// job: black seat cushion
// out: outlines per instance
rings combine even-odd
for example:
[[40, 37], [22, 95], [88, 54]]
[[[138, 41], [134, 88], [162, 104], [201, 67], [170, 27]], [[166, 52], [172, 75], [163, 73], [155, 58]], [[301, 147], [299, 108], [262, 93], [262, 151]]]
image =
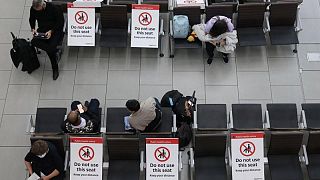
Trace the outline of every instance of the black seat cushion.
[[139, 180], [140, 170], [139, 165], [139, 161], [135, 160], [110, 160], [109, 165], [108, 171], [108, 175], [107, 179], [110, 180]]
[[307, 167], [309, 178], [311, 180], [319, 180], [320, 178], [320, 154], [309, 154], [308, 157], [309, 161], [309, 165]]
[[261, 105], [259, 104], [232, 104], [232, 105], [233, 125], [234, 129], [244, 130], [257, 129], [263, 129], [262, 116], [262, 112]]
[[248, 28], [238, 28], [237, 30], [239, 42], [240, 47], [241, 46], [262, 46], [266, 45], [266, 41], [262, 27], [252, 27]]
[[226, 180], [227, 178], [226, 166], [224, 157], [205, 156], [203, 157], [199, 157], [195, 158], [195, 176], [197, 180], [214, 180], [212, 179], [221, 180]]
[[274, 26], [270, 28], [272, 29], [271, 30], [269, 34], [270, 36], [270, 40], [272, 45], [284, 45], [295, 44], [299, 44], [299, 42], [297, 34], [295, 30], [295, 27], [291, 26]]
[[298, 154], [296, 155], [269, 155], [268, 158], [269, 165], [271, 178], [273, 180], [303, 180], [303, 176], [298, 156]]
[[295, 104], [267, 104], [267, 108], [269, 113], [270, 127], [271, 128], [275, 129], [279, 129], [288, 128], [288, 129], [293, 128], [297, 129], [298, 127], [297, 111], [296, 106]]
[[130, 115], [130, 114], [126, 108], [107, 108], [107, 120], [106, 125], [107, 123], [106, 129], [107, 127], [107, 133], [112, 132], [125, 132], [124, 123], [124, 117]]
[[60, 126], [64, 120], [66, 114], [67, 108], [38, 108], [37, 110], [35, 128], [35, 132], [38, 133], [61, 133], [62, 131]]
[[302, 108], [305, 112], [307, 124], [307, 127], [313, 129], [320, 129], [320, 103], [315, 103], [313, 104], [302, 104]]
[[199, 130], [214, 129], [220, 129], [225, 130], [227, 127], [227, 118], [226, 105], [224, 104], [201, 104], [197, 105], [197, 116], [198, 128]]
[[161, 109], [162, 113], [161, 122], [158, 128], [157, 127], [157, 132], [170, 132], [171, 134], [173, 123], [173, 114], [171, 108], [164, 107]]
[[113, 47], [117, 48], [122, 47], [127, 47], [128, 41], [127, 43], [128, 31], [127, 29], [111, 29], [107, 28], [109, 29], [102, 29], [101, 32], [100, 42], [100, 46], [105, 47]]

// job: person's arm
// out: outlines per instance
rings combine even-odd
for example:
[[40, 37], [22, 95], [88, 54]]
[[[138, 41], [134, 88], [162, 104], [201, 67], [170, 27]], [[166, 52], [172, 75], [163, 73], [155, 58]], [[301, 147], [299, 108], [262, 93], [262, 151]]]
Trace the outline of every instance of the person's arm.
[[25, 163], [25, 165], [29, 173], [29, 175], [33, 174], [32, 166], [30, 162], [26, 161], [24, 161]]
[[35, 11], [31, 8], [33, 7], [30, 8], [29, 23], [30, 27], [33, 34], [36, 32], [35, 28], [36, 18], [34, 12]]
[[60, 173], [56, 168], [53, 172], [46, 176], [41, 177], [41, 180], [49, 180], [59, 175]]

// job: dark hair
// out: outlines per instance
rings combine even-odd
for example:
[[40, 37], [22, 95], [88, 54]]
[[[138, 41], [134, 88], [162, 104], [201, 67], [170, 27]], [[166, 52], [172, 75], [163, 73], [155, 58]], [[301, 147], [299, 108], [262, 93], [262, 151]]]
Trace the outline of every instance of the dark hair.
[[38, 140], [34, 142], [31, 147], [31, 153], [33, 153], [35, 155], [41, 155], [48, 151], [48, 146], [47, 142], [46, 142], [42, 140]]
[[137, 111], [140, 109], [140, 104], [137, 100], [133, 99], [130, 99], [132, 100], [128, 100], [126, 103], [126, 106], [128, 110], [136, 112]]
[[209, 34], [213, 37], [216, 37], [228, 31], [228, 27], [226, 21], [218, 19], [214, 24], [210, 30]]

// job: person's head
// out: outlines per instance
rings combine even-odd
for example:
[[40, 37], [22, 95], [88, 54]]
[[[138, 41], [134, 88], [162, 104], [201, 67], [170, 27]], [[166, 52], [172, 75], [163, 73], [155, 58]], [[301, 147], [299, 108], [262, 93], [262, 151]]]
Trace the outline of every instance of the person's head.
[[70, 111], [67, 117], [67, 121], [73, 125], [76, 126], [80, 124], [81, 122], [79, 112], [75, 111], [71, 111], [71, 113]]
[[126, 103], [126, 106], [129, 111], [136, 112], [140, 109], [140, 103], [136, 100], [134, 99], [130, 99], [132, 100], [128, 100]]
[[228, 31], [228, 27], [226, 21], [222, 20], [217, 20], [214, 24], [210, 30], [209, 34], [213, 37], [216, 37]]
[[36, 10], [36, 11], [40, 11], [44, 9], [45, 8], [45, 4], [44, 0], [33, 0], [32, 3], [32, 8]]
[[31, 153], [41, 158], [45, 157], [45, 156], [49, 150], [47, 142], [46, 142], [43, 140], [38, 140], [34, 142], [31, 147]]

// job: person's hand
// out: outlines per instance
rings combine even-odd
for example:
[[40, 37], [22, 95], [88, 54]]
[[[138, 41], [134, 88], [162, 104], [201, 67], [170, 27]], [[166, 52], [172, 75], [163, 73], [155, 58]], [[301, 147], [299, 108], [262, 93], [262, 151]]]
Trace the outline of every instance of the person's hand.
[[224, 39], [223, 38], [220, 42], [220, 46], [224, 46], [226, 44], [226, 40]]
[[45, 33], [46, 38], [49, 39], [50, 39], [51, 35], [52, 35], [52, 31], [50, 29], [49, 31]]
[[84, 113], [85, 112], [88, 110], [86, 106], [83, 106]]
[[37, 32], [35, 29], [31, 29], [32, 35], [34, 36]]

